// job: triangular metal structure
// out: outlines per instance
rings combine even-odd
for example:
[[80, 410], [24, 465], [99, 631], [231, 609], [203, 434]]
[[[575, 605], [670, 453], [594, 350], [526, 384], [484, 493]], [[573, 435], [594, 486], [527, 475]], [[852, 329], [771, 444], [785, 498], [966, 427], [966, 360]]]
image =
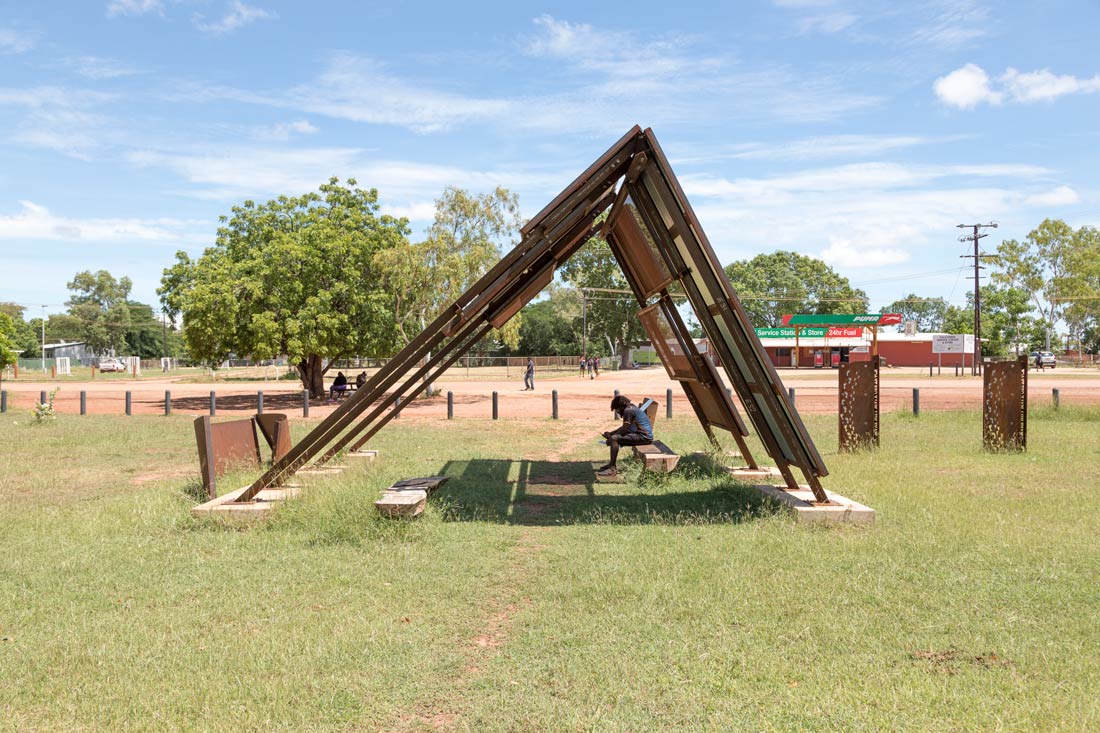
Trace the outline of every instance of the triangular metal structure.
[[828, 471], [761, 345], [652, 131], [635, 126], [521, 229], [522, 240], [482, 278], [244, 492], [236, 501], [251, 501], [261, 489], [278, 486], [305, 464], [326, 462], [344, 450], [357, 450], [395, 416], [397, 401], [414, 395], [424, 380], [433, 381], [491, 329], [503, 325], [553, 280], [555, 270], [597, 233], [607, 240], [640, 306], [639, 316], [670, 377], [680, 382], [704, 430], [714, 443], [714, 427], [731, 432], [749, 466], [757, 467], [743, 438], [749, 434], [715, 366], [698, 352], [669, 292], [685, 295], [766, 450], [791, 490], [799, 488], [793, 469], [799, 469], [819, 502], [828, 501], [819, 480]]

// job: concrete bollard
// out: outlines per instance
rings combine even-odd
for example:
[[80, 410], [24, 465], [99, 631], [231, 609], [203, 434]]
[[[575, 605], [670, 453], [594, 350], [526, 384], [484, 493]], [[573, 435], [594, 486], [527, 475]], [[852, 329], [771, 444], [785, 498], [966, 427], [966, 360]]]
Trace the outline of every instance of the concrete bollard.
[[303, 417], [309, 418], [309, 394], [308, 390], [303, 390], [302, 395], [302, 401]]
[[932, 378], [933, 376], [933, 362], [929, 362], [928, 369], [929, 377]]
[[559, 419], [558, 394], [558, 390], [552, 390], [552, 419], [556, 420]]
[[397, 396], [395, 399], [394, 408], [393, 408], [395, 413], [394, 418], [396, 419], [400, 417], [401, 403], [401, 397]]
[[666, 389], [666, 419], [671, 420], [673, 415], [672, 400], [672, 389]]
[[216, 416], [216, 398], [215, 391], [211, 390], [209, 394], [209, 416]]
[[86, 415], [87, 406], [86, 399], [86, 391], [81, 390], [80, 395], [80, 415]]
[[788, 387], [788, 394], [789, 400], [793, 406], [795, 402], [795, 387]]
[[447, 419], [450, 420], [454, 418], [454, 397], [452, 391], [447, 391]]
[[914, 416], [919, 416], [920, 412], [920, 401], [919, 388], [913, 388], [913, 405], [912, 410]]
[[1054, 410], [1058, 410], [1060, 405], [1060, 393], [1058, 388], [1052, 388], [1052, 404]]
[[257, 414], [263, 414], [264, 410], [264, 396], [262, 390], [257, 390]]
[[499, 417], [498, 392], [493, 390], [492, 395], [492, 419], [496, 421]]
[[6, 413], [7, 409], [7, 391], [0, 391], [0, 414]]
[[132, 415], [132, 393], [128, 389], [125, 393], [125, 413], [128, 417]]
[[166, 389], [164, 400], [164, 412], [165, 416], [171, 415], [171, 392]]
[[41, 391], [40, 394], [40, 404], [47, 404], [48, 400], [46, 391]]

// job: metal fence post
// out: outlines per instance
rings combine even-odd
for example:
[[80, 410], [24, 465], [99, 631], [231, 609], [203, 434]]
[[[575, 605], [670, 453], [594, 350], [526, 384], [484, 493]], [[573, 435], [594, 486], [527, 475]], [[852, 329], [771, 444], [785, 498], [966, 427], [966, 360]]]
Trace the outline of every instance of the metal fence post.
[[125, 414], [128, 416], [132, 415], [132, 393], [128, 389], [125, 393]]
[[447, 419], [449, 420], [454, 418], [454, 397], [452, 391], [447, 391]]
[[7, 391], [0, 391], [0, 414], [6, 413], [7, 409]]
[[558, 390], [552, 390], [552, 419], [559, 420], [558, 395]]
[[264, 396], [262, 390], [257, 390], [257, 414], [263, 414], [264, 410]]
[[309, 417], [309, 390], [303, 390], [302, 395], [302, 401], [303, 417]]
[[216, 413], [216, 398], [215, 391], [211, 390], [209, 394], [209, 412], [210, 416], [214, 416]]
[[1052, 388], [1052, 402], [1054, 410], [1058, 410], [1060, 405], [1060, 394], [1058, 388]]
[[913, 388], [913, 416], [919, 416], [920, 412], [920, 403], [919, 388]]
[[498, 404], [498, 392], [493, 390], [492, 395], [492, 419], [496, 421], [499, 417]]
[[167, 416], [171, 414], [171, 392], [168, 390], [165, 391], [164, 406], [164, 414]]
[[672, 389], [666, 389], [666, 419], [671, 420], [673, 415], [672, 400]]

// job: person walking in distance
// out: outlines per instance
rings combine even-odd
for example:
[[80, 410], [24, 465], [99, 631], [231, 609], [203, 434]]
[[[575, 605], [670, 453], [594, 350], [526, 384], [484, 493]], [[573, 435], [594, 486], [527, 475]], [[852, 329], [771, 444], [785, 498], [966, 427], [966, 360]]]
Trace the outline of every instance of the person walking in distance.
[[527, 365], [525, 373], [524, 382], [525, 386], [524, 391], [534, 391], [534, 365], [533, 358], [529, 356], [527, 361]]
[[599, 378], [600, 363], [600, 359], [597, 355], [594, 360], [594, 367], [595, 377]]
[[583, 378], [585, 374], [587, 362], [586, 357], [582, 355], [579, 362], [580, 377]]

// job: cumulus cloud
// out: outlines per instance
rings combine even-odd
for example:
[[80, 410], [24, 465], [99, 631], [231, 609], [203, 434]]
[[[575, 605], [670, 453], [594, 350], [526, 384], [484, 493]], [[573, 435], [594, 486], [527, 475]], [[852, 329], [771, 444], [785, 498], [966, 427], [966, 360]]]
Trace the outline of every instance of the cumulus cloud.
[[989, 76], [982, 68], [972, 63], [968, 64], [936, 80], [934, 84], [934, 90], [937, 97], [946, 104], [963, 109], [970, 109], [981, 103], [1000, 104], [1004, 94], [993, 90]]
[[1100, 91], [1100, 73], [1088, 79], [1069, 75], [1057, 75], [1046, 69], [1029, 72], [1022, 72], [1010, 67], [994, 81], [982, 68], [972, 63], [968, 64], [936, 80], [933, 86], [936, 96], [947, 105], [963, 109], [971, 109], [982, 103], [997, 105], [1003, 102], [1030, 103], [1053, 100], [1065, 95], [1091, 93]]
[[226, 34], [258, 20], [270, 20], [278, 17], [276, 13], [257, 7], [247, 5], [240, 0], [230, 0], [228, 11], [221, 19], [215, 22], [206, 22], [201, 15], [195, 17], [195, 26], [201, 31], [212, 34]]
[[137, 16], [152, 12], [163, 12], [163, 6], [162, 0], [110, 0], [107, 5], [107, 12], [108, 16], [126, 15], [133, 15]]

